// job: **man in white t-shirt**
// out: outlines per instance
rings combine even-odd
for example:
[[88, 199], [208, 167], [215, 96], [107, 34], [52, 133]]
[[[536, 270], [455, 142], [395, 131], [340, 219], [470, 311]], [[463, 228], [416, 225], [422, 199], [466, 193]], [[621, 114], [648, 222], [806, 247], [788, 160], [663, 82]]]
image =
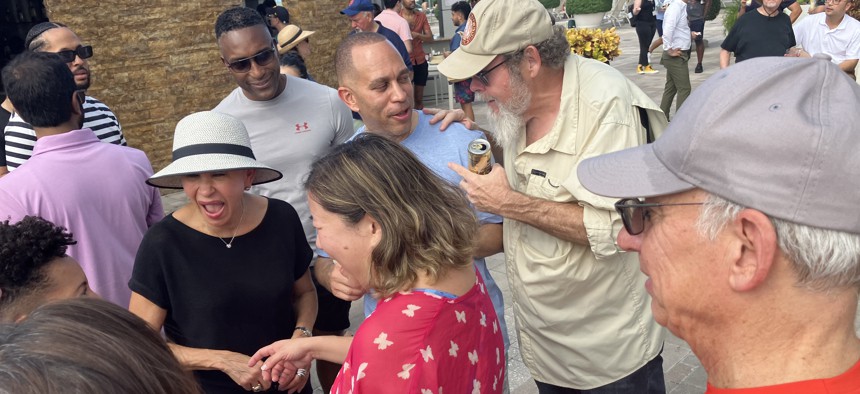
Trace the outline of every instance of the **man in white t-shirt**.
[[[339, 99], [336, 90], [310, 81], [281, 74], [273, 39], [262, 17], [251, 8], [237, 7], [224, 11], [217, 19], [215, 29], [221, 59], [238, 86], [215, 107], [214, 111], [227, 114], [242, 120], [248, 131], [256, 158], [283, 173], [283, 178], [277, 181], [252, 187], [253, 193], [285, 201], [294, 207], [302, 222], [308, 244], [313, 248], [316, 240], [303, 183], [313, 161], [325, 155], [335, 146], [348, 140], [354, 133], [350, 111]], [[338, 299], [322, 287], [317, 286], [318, 312], [312, 335], [342, 335], [349, 326], [349, 303]], [[319, 363], [315, 371], [324, 388], [330, 387], [340, 365]], [[318, 257], [312, 265], [312, 273], [330, 261]]]
[[805, 57], [820, 53], [826, 54], [845, 72], [852, 76], [860, 58], [860, 22], [845, 13], [853, 6], [853, 0], [827, 0], [825, 4], [825, 12], [808, 16], [794, 25], [794, 33], [798, 47], [792, 49], [791, 55]]

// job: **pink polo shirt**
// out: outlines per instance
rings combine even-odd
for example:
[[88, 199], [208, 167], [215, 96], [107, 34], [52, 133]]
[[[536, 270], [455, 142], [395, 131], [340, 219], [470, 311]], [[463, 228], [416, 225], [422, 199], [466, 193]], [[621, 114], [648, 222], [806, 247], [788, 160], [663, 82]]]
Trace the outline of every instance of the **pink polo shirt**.
[[94, 291], [104, 298], [126, 308], [131, 295], [128, 285], [137, 249], [147, 229], [162, 218], [163, 210], [158, 190], [144, 183], [153, 173], [151, 165], [143, 151], [123, 146], [102, 143], [89, 128], [38, 138], [31, 158], [16, 170], [0, 178], [0, 220], [20, 221], [24, 216], [38, 216], [69, 229], [77, 243], [69, 247], [67, 253], [80, 263]]
[[408, 40], [412, 40], [413, 38], [407, 21], [397, 13], [390, 9], [385, 9], [374, 19], [379, 22], [385, 27], [397, 33], [398, 35], [404, 43]]

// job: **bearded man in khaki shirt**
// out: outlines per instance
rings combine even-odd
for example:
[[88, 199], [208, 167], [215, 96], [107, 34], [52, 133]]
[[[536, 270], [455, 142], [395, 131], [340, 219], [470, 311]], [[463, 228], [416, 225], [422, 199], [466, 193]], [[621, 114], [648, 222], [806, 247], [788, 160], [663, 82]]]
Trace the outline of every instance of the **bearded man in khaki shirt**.
[[496, 0], [479, 3], [469, 17], [460, 48], [439, 65], [439, 70], [453, 81], [472, 78], [471, 89], [483, 96], [490, 106], [494, 138], [504, 149], [504, 168], [496, 165], [488, 175], [476, 175], [455, 164], [448, 164], [465, 178], [460, 184], [478, 209], [503, 216], [506, 262], [522, 357], [541, 393], [584, 392], [596, 389], [622, 393], [664, 393], [661, 351], [664, 333], [653, 319], [636, 254], [622, 253], [614, 243], [622, 224], [611, 200], [593, 195], [580, 185], [575, 172], [577, 164], [585, 158], [646, 143], [646, 134], [660, 134], [667, 121], [657, 105], [619, 72], [599, 62], [570, 55], [563, 29], [554, 27], [546, 11], [537, 0]]

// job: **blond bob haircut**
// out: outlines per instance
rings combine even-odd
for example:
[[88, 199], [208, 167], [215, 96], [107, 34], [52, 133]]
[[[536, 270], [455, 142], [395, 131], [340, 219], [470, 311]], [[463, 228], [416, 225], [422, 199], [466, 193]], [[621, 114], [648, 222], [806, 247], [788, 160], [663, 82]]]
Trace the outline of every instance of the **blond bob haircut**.
[[372, 251], [371, 260], [370, 285], [383, 297], [412, 287], [422, 272], [434, 282], [451, 270], [471, 265], [477, 227], [477, 220], [464, 195], [458, 188], [441, 179], [425, 166], [408, 150], [382, 137], [370, 134], [361, 134], [349, 143], [338, 146], [328, 155], [314, 163], [305, 186], [311, 198], [327, 211], [340, 215], [346, 224], [354, 225], [368, 214], [380, 224], [382, 232], [381, 242]]

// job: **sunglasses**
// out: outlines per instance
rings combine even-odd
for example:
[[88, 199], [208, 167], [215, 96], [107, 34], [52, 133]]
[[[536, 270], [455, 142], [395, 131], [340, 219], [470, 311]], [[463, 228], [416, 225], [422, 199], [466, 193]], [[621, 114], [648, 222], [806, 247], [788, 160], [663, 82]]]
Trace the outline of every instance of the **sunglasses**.
[[615, 208], [620, 215], [625, 229], [630, 235], [636, 235], [641, 234], [644, 230], [646, 221], [650, 220], [650, 208], [669, 206], [686, 206], [701, 205], [705, 204], [701, 202], [695, 203], [646, 203], [639, 199], [623, 199], [615, 203]]
[[508, 61], [507, 57], [505, 60], [486, 70], [478, 72], [473, 76], [476, 78], [485, 86], [489, 86], [490, 84], [488, 79], [488, 75], [494, 70]]
[[76, 57], [80, 57], [82, 59], [87, 59], [93, 56], [93, 50], [92, 46], [79, 46], [74, 50], [65, 50], [57, 52], [56, 53], [64, 63], [70, 63], [74, 62]]
[[248, 73], [251, 69], [251, 65], [252, 59], [258, 66], [262, 67], [271, 64], [276, 57], [274, 47], [272, 47], [249, 57], [237, 60], [226, 64], [231, 71], [238, 73]]

